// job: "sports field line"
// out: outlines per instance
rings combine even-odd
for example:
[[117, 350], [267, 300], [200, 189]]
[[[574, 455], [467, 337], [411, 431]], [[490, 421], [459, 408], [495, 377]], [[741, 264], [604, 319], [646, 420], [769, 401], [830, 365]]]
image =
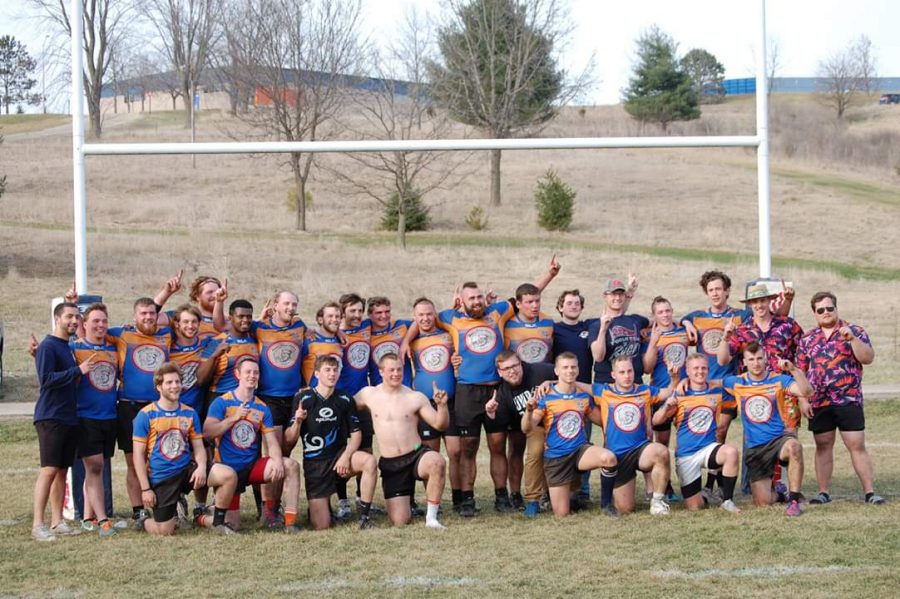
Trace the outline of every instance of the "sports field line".
[[653, 571], [652, 575], [659, 578], [679, 578], [695, 580], [716, 577], [738, 577], [771, 578], [799, 575], [810, 575], [837, 574], [849, 572], [857, 572], [874, 569], [870, 567], [854, 566], [800, 566], [778, 566], [730, 569], [716, 569], [689, 571], [681, 570], [661, 570]]

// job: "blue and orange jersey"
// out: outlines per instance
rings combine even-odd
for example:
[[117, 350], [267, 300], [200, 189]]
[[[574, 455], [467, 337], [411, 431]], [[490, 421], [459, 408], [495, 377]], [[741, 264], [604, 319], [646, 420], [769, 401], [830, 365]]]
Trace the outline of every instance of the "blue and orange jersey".
[[198, 370], [203, 361], [203, 354], [208, 343], [200, 340], [198, 336], [191, 345], [181, 345], [176, 342], [171, 345], [169, 359], [180, 367], [182, 375], [182, 388], [180, 401], [200, 413], [202, 409], [205, 395], [203, 386], [199, 385], [197, 377]]
[[[248, 416], [237, 421], [216, 440], [215, 461], [229, 466], [239, 472], [256, 462], [259, 443], [259, 433], [266, 434], [274, 431], [272, 415], [265, 403], [254, 397], [252, 401], [248, 402], [249, 412]], [[245, 404], [236, 398], [232, 392], [228, 392], [214, 399], [209, 408], [208, 416], [222, 421], [230, 417]]]
[[763, 445], [783, 435], [787, 428], [795, 429], [799, 425], [800, 413], [797, 399], [788, 393], [788, 389], [794, 382], [794, 378], [783, 374], [774, 375], [767, 374], [763, 380], [751, 380], [749, 375], [727, 377], [723, 382], [723, 389], [738, 402], [743, 423], [744, 435], [747, 449]]
[[537, 409], [543, 410], [543, 422], [546, 433], [545, 451], [544, 458], [555, 458], [567, 456], [571, 454], [587, 441], [584, 426], [586, 417], [595, 405], [592, 397], [588, 394], [577, 390], [571, 393], [561, 393], [555, 384], [546, 395], [538, 401]]
[[710, 309], [694, 311], [682, 318], [681, 322], [686, 320], [692, 323], [698, 332], [697, 352], [707, 356], [709, 369], [708, 380], [719, 381], [725, 377], [736, 374], [740, 356], [735, 356], [729, 364], [722, 366], [717, 363], [717, 351], [724, 335], [724, 328], [729, 319], [737, 327], [753, 317], [750, 309], [736, 309], [729, 306], [726, 311], [720, 313], [714, 312]]
[[449, 333], [441, 329], [436, 329], [429, 333], [422, 333], [409, 344], [413, 355], [414, 379], [413, 388], [431, 399], [433, 394], [432, 383], [436, 383], [438, 388], [447, 392], [449, 398], [454, 398], [456, 381], [450, 360], [454, 351], [453, 340]]
[[517, 314], [506, 321], [503, 332], [506, 349], [513, 351], [519, 356], [522, 361], [527, 363], [548, 362], [552, 360], [553, 334], [554, 324], [553, 320], [542, 312], [534, 322], [526, 322]]
[[70, 341], [69, 346], [72, 350], [76, 363], [80, 364], [93, 356], [94, 368], [86, 375], [81, 376], [76, 386], [77, 417], [101, 420], [117, 419], [117, 386], [118, 372], [117, 349], [113, 338], [108, 337], [100, 344], [93, 344], [83, 338]]
[[[318, 381], [315, 375], [315, 363], [318, 356], [323, 355], [333, 355], [342, 366], [343, 351], [340, 341], [337, 336], [329, 336], [321, 334], [318, 330], [307, 330], [302, 349], [302, 363], [301, 367], [303, 379], [306, 387], [315, 387]], [[344, 370], [341, 366], [340, 371]]]
[[[399, 355], [400, 346], [413, 321], [397, 319], [399, 320], [392, 320], [386, 329], [379, 331], [372, 328], [370, 343], [371, 349], [369, 379], [372, 386], [380, 384], [382, 380], [378, 364], [379, 359], [390, 352]], [[404, 367], [403, 374], [403, 385], [412, 387], [412, 368], [406, 356], [400, 356], [403, 360]]]
[[220, 394], [237, 389], [238, 382], [234, 374], [234, 367], [238, 359], [248, 355], [259, 359], [259, 354], [256, 339], [250, 335], [243, 337], [236, 337], [229, 333], [222, 333], [206, 341], [207, 345], [202, 355], [203, 360], [210, 358], [221, 343], [228, 343], [228, 351], [218, 356], [210, 387], [210, 391], [215, 394]]
[[260, 376], [257, 394], [268, 397], [293, 398], [294, 394], [302, 387], [302, 376], [301, 372], [302, 350], [307, 328], [304, 322], [296, 316], [289, 325], [282, 327], [276, 325], [271, 318], [263, 321], [253, 321], [251, 332], [256, 338], [260, 361]]
[[717, 427], [717, 421], [723, 406], [723, 392], [721, 387], [713, 387], [708, 385], [706, 389], [698, 391], [690, 390], [683, 394], [678, 394], [678, 401], [677, 408], [674, 418], [674, 424], [676, 432], [676, 445], [675, 454], [676, 458], [691, 455], [716, 441]]
[[[197, 335], [200, 341], [204, 341], [208, 338], [215, 337], [221, 333], [215, 327], [213, 323], [213, 317], [210, 315], [201, 315], [201, 317], [198, 328], [198, 333]], [[166, 313], [170, 320], [173, 320], [175, 315], [175, 310], [167, 310]]]
[[141, 410], [136, 416], [133, 422], [133, 442], [146, 443], [146, 454], [149, 472], [149, 478], [152, 484], [156, 484], [179, 473], [187, 467], [191, 459], [191, 441], [202, 438], [200, 422], [197, 412], [180, 402], [176, 408], [170, 411], [162, 409], [157, 402], [152, 402]]
[[[671, 379], [669, 372], [670, 365], [678, 367], [681, 380], [686, 376], [685, 367], [689, 344], [686, 329], [680, 327], [676, 327], [671, 330], [662, 333], [657, 343], [657, 361], [652, 373], [650, 383], [655, 386], [663, 388], [668, 386]], [[652, 331], [649, 327], [642, 332], [642, 355], [646, 351]]]
[[108, 336], [115, 339], [119, 372], [121, 383], [118, 396], [120, 400], [128, 400], [138, 402], [151, 402], [160, 397], [153, 383], [153, 376], [157, 368], [169, 360], [169, 351], [174, 335], [169, 327], [161, 327], [152, 335], [145, 335], [131, 325], [116, 327], [108, 329]]
[[370, 320], [366, 319], [361, 322], [358, 327], [342, 330], [348, 344], [343, 348], [343, 358], [341, 372], [337, 387], [352, 397], [368, 384], [369, 366], [371, 351], [370, 343], [372, 334]]
[[592, 393], [596, 404], [600, 409], [606, 447], [618, 457], [642, 445], [651, 439], [650, 421], [653, 407], [660, 402], [658, 387], [643, 385], [634, 385], [631, 391], [623, 391], [610, 384], [599, 383], [592, 386]]
[[454, 309], [445, 310], [439, 313], [438, 324], [453, 336], [454, 344], [462, 359], [457, 379], [460, 384], [487, 384], [499, 382], [499, 376], [496, 369], [495, 360], [504, 347], [503, 332], [506, 323], [514, 314], [508, 300], [489, 305], [481, 318], [471, 318], [461, 311]]

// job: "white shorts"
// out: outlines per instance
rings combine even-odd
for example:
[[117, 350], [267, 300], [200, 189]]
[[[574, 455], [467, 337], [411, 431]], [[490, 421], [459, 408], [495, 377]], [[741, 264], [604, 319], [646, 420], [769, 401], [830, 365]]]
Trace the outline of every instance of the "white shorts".
[[702, 470], [708, 468], [708, 461], [711, 454], [721, 443], [714, 442], [690, 455], [676, 458], [676, 470], [682, 487], [693, 482], [701, 477]]

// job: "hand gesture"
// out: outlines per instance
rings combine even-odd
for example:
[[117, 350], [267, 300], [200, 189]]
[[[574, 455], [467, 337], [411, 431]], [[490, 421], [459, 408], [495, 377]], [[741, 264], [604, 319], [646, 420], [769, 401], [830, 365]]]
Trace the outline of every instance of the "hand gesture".
[[550, 390], [552, 386], [551, 381], [546, 381], [535, 387], [532, 396], [537, 400], [539, 400], [545, 396]]
[[39, 344], [39, 342], [34, 333], [31, 333], [30, 338], [29, 344], [27, 350], [30, 355], [34, 358], [36, 356], [36, 352]]
[[498, 296], [491, 287], [489, 288], [485, 295], [485, 302], [488, 306], [496, 302], [498, 298]]
[[194, 471], [190, 479], [193, 486], [193, 489], [197, 490], [202, 488], [206, 486], [206, 481], [207, 477], [204, 469], [198, 467]]
[[216, 290], [215, 295], [215, 301], [219, 303], [224, 303], [228, 298], [228, 282], [226, 277], [223, 281], [221, 286]]
[[680, 378], [680, 368], [678, 365], [666, 363], [668, 373], [669, 373], [671, 380], [678, 382]]
[[654, 320], [652, 324], [650, 337], [649, 342], [652, 345], [656, 345], [658, 342], [663, 332], [662, 326], [659, 322]]
[[457, 373], [463, 361], [462, 356], [458, 353], [454, 352], [450, 358], [450, 362], [453, 368], [455, 373]]
[[178, 274], [173, 277], [167, 280], [165, 285], [166, 289], [169, 294], [173, 294], [177, 292], [182, 289], [183, 268], [179, 270]]
[[839, 334], [842, 339], [848, 342], [852, 342], [856, 338], [849, 326], [842, 326], [839, 330]]
[[274, 314], [274, 300], [270, 298], [264, 306], [260, 315], [260, 320], [265, 320], [272, 317]]
[[458, 285], [455, 289], [452, 297], [451, 304], [452, 308], [456, 310], [462, 308], [461, 289], [461, 285]]
[[96, 357], [96, 353], [91, 353], [90, 356], [79, 364], [79, 368], [82, 374], [82, 375], [86, 375], [94, 369], [95, 365], [94, 361]]
[[342, 455], [337, 461], [333, 469], [340, 477], [345, 478], [349, 476], [350, 472], [350, 456]]
[[699, 337], [698, 332], [696, 328], [692, 323], [686, 321], [681, 324], [684, 326], [688, 340], [691, 345], [695, 345], [699, 342]]
[[799, 403], [801, 414], [808, 419], [813, 419], [813, 410], [809, 401], [806, 397], [801, 396], [799, 399]]
[[793, 287], [787, 287], [783, 278], [781, 279], [782, 293], [785, 300], [790, 300], [792, 301], [794, 297], [796, 292]]
[[793, 372], [796, 367], [794, 365], [791, 361], [782, 358], [778, 358], [777, 361], [778, 368], [783, 372], [787, 372], [788, 373]]
[[531, 396], [526, 403], [526, 412], [530, 413], [534, 411], [537, 406], [538, 400], [535, 396]]
[[432, 399], [438, 407], [443, 406], [447, 404], [448, 400], [448, 396], [447, 392], [439, 388], [438, 387], [436, 381], [432, 381]]
[[498, 403], [496, 397], [497, 393], [496, 388], [493, 392], [491, 397], [485, 405], [485, 412], [487, 416], [491, 419], [495, 419], [498, 407]]
[[78, 296], [76, 289], [76, 282], [74, 279], [71, 286], [64, 294], [64, 299], [66, 302], [75, 303], [77, 302]]
[[235, 422], [244, 419], [248, 417], [250, 412], [249, 402], [245, 403], [242, 403], [238, 408], [235, 413]]
[[678, 401], [678, 397], [675, 393], [665, 400], [664, 407], [668, 410], [677, 407]]
[[554, 252], [551, 259], [549, 266], [548, 271], [551, 277], [556, 277], [561, 269], [561, 266], [557, 258], [557, 254]]
[[307, 411], [302, 402], [298, 402], [298, 407], [296, 411], [294, 416], [296, 422], [301, 423], [304, 421], [307, 416]]
[[608, 313], [604, 312], [600, 318], [601, 330], [605, 331], [608, 329], [613, 318], [613, 316]]
[[723, 341], [728, 341], [733, 335], [736, 328], [733, 319], [730, 318], [726, 320], [723, 331]]
[[633, 295], [637, 291], [639, 282], [637, 274], [632, 273], [628, 273], [628, 287], [626, 293], [629, 295]]

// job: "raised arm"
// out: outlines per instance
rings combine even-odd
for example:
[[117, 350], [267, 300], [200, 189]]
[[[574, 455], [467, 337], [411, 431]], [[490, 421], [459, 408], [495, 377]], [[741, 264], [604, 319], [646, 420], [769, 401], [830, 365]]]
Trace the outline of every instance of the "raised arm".
[[227, 278], [223, 280], [222, 285], [216, 292], [213, 314], [213, 325], [216, 330], [222, 333], [228, 329], [225, 315], [224, 304], [228, 297]]
[[736, 328], [732, 319], [728, 318], [726, 321], [723, 332], [723, 336], [717, 350], [717, 361], [719, 365], [724, 366], [729, 364], [733, 358], [729, 343], [734, 334]]
[[539, 290], [543, 291], [558, 274], [561, 269], [561, 266], [557, 258], [557, 254], [555, 252], [551, 258], [547, 271], [538, 277], [535, 281], [535, 285]]
[[838, 332], [844, 340], [850, 343], [851, 350], [856, 358], [861, 364], [866, 365], [870, 364], [874, 361], [875, 353], [873, 347], [855, 334], [850, 326], [843, 326]]
[[449, 425], [448, 394], [443, 390], [438, 388], [436, 382], [432, 381], [432, 388], [433, 392], [432, 395], [436, 408], [433, 408], [427, 399], [423, 394], [416, 392], [421, 398], [421, 404], [418, 412], [420, 417], [430, 426], [439, 431], [444, 431]]
[[590, 344], [592, 356], [595, 362], [601, 362], [605, 359], [607, 350], [606, 343], [606, 333], [610, 325], [612, 318], [609, 314], [604, 313], [600, 318], [600, 327], [597, 339]]

